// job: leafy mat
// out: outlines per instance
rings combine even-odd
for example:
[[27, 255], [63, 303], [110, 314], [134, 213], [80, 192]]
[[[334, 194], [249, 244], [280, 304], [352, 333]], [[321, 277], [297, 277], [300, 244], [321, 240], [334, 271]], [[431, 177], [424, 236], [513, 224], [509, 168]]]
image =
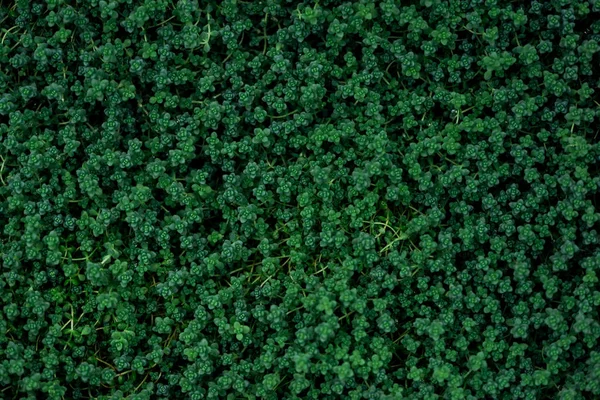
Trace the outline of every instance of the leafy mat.
[[585, 399], [600, 398], [600, 239], [599, 230], [600, 2], [596, 0], [508, 1], [486, 0], [343, 1], [225, 0], [2, 0], [0, 12], [0, 398], [9, 399]]

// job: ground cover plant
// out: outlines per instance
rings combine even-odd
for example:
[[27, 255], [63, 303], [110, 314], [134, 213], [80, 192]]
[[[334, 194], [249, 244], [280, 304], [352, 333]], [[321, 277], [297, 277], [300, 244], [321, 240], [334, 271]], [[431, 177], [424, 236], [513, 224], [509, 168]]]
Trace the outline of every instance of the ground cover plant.
[[0, 399], [23, 399], [585, 399], [600, 398], [600, 214], [597, 209], [600, 186], [600, 3], [596, 0], [509, 1], [489, 0], [338, 1], [232, 0], [3, 0], [0, 6]]

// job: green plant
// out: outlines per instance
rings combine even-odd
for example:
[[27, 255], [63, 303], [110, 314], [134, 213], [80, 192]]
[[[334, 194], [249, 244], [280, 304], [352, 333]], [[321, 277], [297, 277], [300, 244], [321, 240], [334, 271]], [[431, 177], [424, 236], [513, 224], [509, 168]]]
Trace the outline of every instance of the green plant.
[[18, 0], [0, 3], [0, 398], [13, 399], [335, 399], [583, 399], [600, 397], [600, 212], [600, 149], [597, 119], [600, 115], [600, 2], [593, 0], [509, 1], [491, 0], [350, 1]]

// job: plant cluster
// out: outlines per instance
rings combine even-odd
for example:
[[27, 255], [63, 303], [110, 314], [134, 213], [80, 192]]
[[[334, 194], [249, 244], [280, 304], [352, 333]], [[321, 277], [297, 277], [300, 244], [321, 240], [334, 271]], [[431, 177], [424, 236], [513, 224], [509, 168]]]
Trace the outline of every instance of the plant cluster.
[[581, 399], [600, 398], [600, 213], [597, 209], [600, 189], [600, 2], [596, 0], [505, 1], [501, 0], [244, 0], [3, 0], [0, 9], [0, 397], [8, 399], [390, 399]]

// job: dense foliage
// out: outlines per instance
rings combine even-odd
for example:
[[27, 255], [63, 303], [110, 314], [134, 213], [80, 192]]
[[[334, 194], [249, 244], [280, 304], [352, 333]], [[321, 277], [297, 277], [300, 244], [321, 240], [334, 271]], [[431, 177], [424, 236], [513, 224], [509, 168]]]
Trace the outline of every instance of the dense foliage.
[[450, 399], [600, 399], [600, 216], [597, 206], [600, 183], [600, 2], [596, 0], [509, 1], [491, 0], [335, 1], [245, 0], [3, 0], [0, 15], [0, 397], [8, 399]]

